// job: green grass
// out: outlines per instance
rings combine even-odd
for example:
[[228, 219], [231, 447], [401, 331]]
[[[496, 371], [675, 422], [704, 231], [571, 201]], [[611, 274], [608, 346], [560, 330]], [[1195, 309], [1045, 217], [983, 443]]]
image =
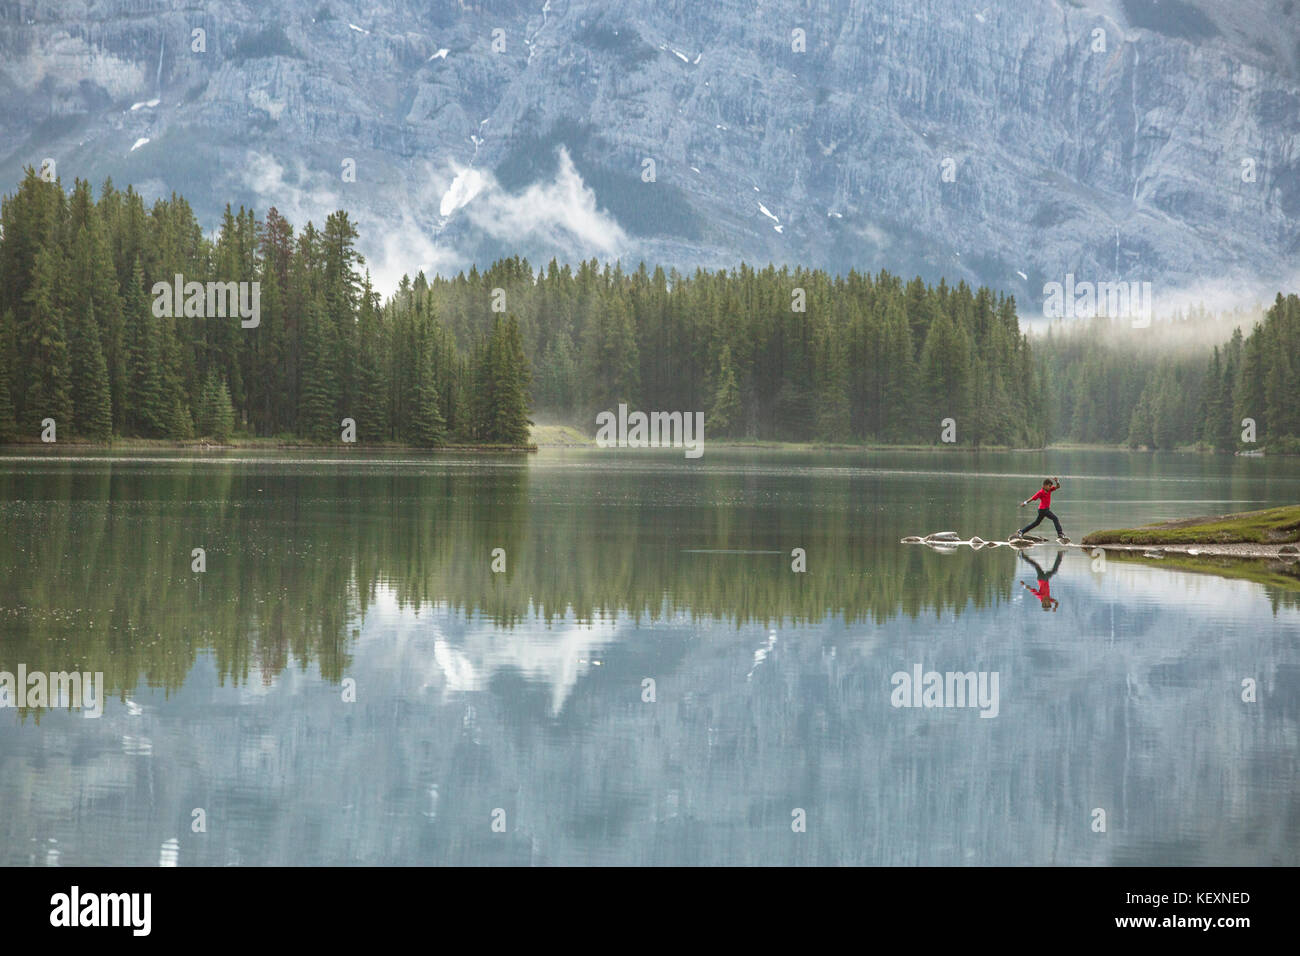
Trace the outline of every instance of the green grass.
[[1084, 537], [1083, 545], [1127, 544], [1140, 545], [1183, 544], [1280, 544], [1300, 541], [1300, 504], [1272, 509], [1172, 521], [1131, 529], [1096, 531]]
[[537, 425], [532, 427], [530, 437], [534, 444], [540, 446], [594, 446], [594, 439], [572, 425]]

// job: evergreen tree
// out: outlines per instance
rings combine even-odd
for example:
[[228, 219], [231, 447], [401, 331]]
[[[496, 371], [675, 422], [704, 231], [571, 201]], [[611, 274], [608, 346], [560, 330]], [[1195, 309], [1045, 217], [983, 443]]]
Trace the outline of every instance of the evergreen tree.
[[357, 419], [358, 437], [365, 441], [374, 442], [387, 437], [389, 430], [387, 393], [388, 389], [385, 354], [389, 347], [376, 292], [372, 288], [368, 271], [363, 282], [357, 322], [358, 345], [356, 378], [358, 415]]
[[333, 363], [330, 358], [332, 338], [329, 334], [322, 299], [317, 295], [307, 306], [302, 322], [301, 377], [299, 406], [297, 418], [301, 434], [319, 441], [329, 441], [338, 436], [335, 416], [337, 391]]
[[430, 330], [424, 329], [420, 337], [410, 424], [409, 439], [412, 443], [425, 447], [433, 447], [444, 443], [446, 436], [446, 423], [441, 413], [439, 399], [439, 384], [437, 380], [433, 336]]
[[323, 264], [324, 317], [329, 330], [324, 340], [325, 351], [322, 358], [335, 398], [335, 418], [357, 417], [357, 308], [361, 292], [356, 268], [366, 261], [354, 250], [358, 232], [345, 211], [340, 210], [328, 216], [321, 237]]
[[725, 343], [719, 356], [719, 366], [713, 400], [706, 417], [707, 427], [716, 434], [723, 436], [734, 433], [738, 425], [741, 409], [740, 392], [732, 362], [730, 349]]
[[167, 432], [169, 409], [164, 403], [163, 386], [163, 370], [159, 357], [157, 322], [152, 311], [152, 305], [145, 292], [142, 266], [138, 256], [132, 269], [124, 301], [124, 347], [127, 373], [125, 422], [130, 434], [155, 438], [164, 436]]
[[233, 403], [228, 387], [213, 370], [207, 375], [201, 394], [197, 427], [200, 434], [218, 443], [226, 443], [233, 434], [235, 426]]
[[970, 350], [964, 331], [955, 325], [947, 313], [941, 311], [933, 321], [927, 335], [921, 358], [921, 373], [926, 406], [930, 413], [931, 441], [936, 441], [941, 437], [940, 424], [943, 419], [952, 418], [958, 423], [958, 437], [961, 438], [966, 408], [966, 390], [970, 375]]
[[639, 387], [639, 353], [629, 307], [620, 295], [609, 293], [597, 309], [587, 330], [584, 344], [585, 372], [587, 379], [588, 407], [593, 413], [605, 410], [616, 410], [620, 402], [635, 404]]
[[15, 441], [18, 436], [18, 429], [9, 386], [12, 360], [14, 335], [12, 313], [6, 310], [0, 316], [0, 443]]
[[[0, 355], [17, 434], [31, 438], [43, 417], [54, 417], [66, 434], [185, 438], [210, 427], [221, 385], [229, 397], [234, 429], [337, 441], [340, 418], [354, 417], [363, 440], [527, 442], [530, 411], [591, 424], [595, 413], [625, 402], [646, 411], [704, 410], [712, 433], [742, 433], [765, 439], [935, 441], [941, 418], [957, 418], [963, 443], [1040, 445], [1047, 440], [1130, 442], [1163, 449], [1201, 441], [1223, 451], [1238, 444], [1242, 418], [1254, 419], [1261, 444], [1278, 451], [1300, 446], [1300, 297], [1281, 295], [1248, 335], [1237, 333], [1214, 356], [1193, 346], [1164, 348], [1170, 338], [1198, 341], [1216, 318], [1199, 309], [1174, 319], [1168, 335], [1130, 332], [1104, 317], [1031, 339], [1020, 331], [1014, 300], [983, 288], [902, 279], [886, 272], [832, 276], [823, 271], [772, 266], [686, 274], [585, 261], [575, 269], [552, 262], [539, 273], [517, 256], [452, 277], [416, 275], [383, 302], [360, 271], [356, 229], [342, 211], [297, 233], [273, 208], [261, 224], [251, 209], [227, 210], [215, 239], [205, 237], [185, 199], [172, 195], [146, 207], [139, 193], [105, 184], [96, 203], [88, 183], [77, 181], [70, 197], [29, 170], [15, 193], [0, 201], [0, 306], [9, 338]], [[151, 282], [181, 274], [186, 281], [261, 282], [262, 323], [258, 329], [240, 329], [238, 318], [152, 311]], [[491, 311], [495, 288], [508, 290], [509, 318]], [[1256, 317], [1240, 312], [1224, 332]], [[0, 394], [0, 431], [9, 416]]]
[[86, 302], [81, 308], [80, 320], [74, 323], [71, 334], [72, 402], [72, 426], [75, 434], [96, 441], [108, 441], [112, 435], [112, 414], [108, 370], [99, 342], [99, 331], [92, 302]]
[[571, 417], [576, 409], [576, 397], [579, 383], [572, 339], [566, 329], [560, 329], [550, 340], [536, 375], [538, 384], [536, 392], [539, 405], [550, 409], [563, 418]]
[[509, 445], [523, 445], [529, 442], [531, 421], [529, 417], [531, 373], [524, 350], [520, 326], [516, 316], [511, 312], [503, 326], [499, 321], [493, 331], [498, 340], [495, 370], [498, 380], [496, 391], [497, 405], [492, 416], [494, 441]]
[[19, 362], [25, 378], [22, 394], [23, 420], [19, 426], [25, 431], [36, 433], [45, 417], [54, 419], [59, 427], [70, 428], [72, 408], [68, 379], [70, 371], [65, 334], [65, 324], [59, 301], [60, 292], [66, 284], [60, 256], [55, 249], [39, 246], [34, 259], [31, 284], [23, 299], [25, 319], [19, 322], [17, 333]]

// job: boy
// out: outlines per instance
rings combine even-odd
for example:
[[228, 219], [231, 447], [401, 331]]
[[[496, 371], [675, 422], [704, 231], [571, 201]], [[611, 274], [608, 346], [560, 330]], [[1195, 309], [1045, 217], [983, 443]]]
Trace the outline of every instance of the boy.
[[1028, 499], [1020, 503], [1020, 507], [1024, 507], [1034, 500], [1039, 500], [1038, 514], [1035, 520], [1018, 531], [1011, 537], [1016, 538], [1021, 537], [1028, 531], [1034, 528], [1046, 518], [1050, 519], [1054, 525], [1057, 532], [1057, 541], [1063, 543], [1068, 543], [1068, 539], [1064, 535], [1061, 525], [1057, 517], [1050, 509], [1051, 494], [1061, 487], [1059, 479], [1044, 479], [1041, 489]]

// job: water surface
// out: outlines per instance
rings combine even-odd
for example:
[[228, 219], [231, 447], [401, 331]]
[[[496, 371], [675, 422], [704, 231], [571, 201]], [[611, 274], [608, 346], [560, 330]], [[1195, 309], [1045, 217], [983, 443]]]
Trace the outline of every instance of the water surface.
[[[1284, 460], [1088, 452], [1036, 454], [708, 450], [701, 460], [661, 451], [567, 450], [529, 456], [252, 454], [216, 456], [84, 454], [0, 457], [0, 670], [102, 671], [111, 695], [99, 720], [69, 710], [0, 710], [0, 864], [1258, 864], [1298, 862], [1297, 744], [1300, 740], [1300, 616], [1294, 590], [1041, 547], [1021, 558], [1007, 549], [946, 554], [897, 543], [902, 535], [943, 530], [1000, 539], [1030, 516], [1016, 507], [1049, 473], [1063, 476], [1054, 507], [1070, 533], [1300, 501], [1300, 477]], [[982, 719], [977, 708], [894, 708], [891, 676], [919, 664], [927, 670], [999, 674], [998, 716]], [[1047, 610], [1020, 582], [1036, 587], [1061, 553]], [[1244, 679], [1256, 681], [1257, 701], [1242, 701]], [[792, 571], [794, 548], [806, 553], [806, 573]], [[194, 809], [203, 809], [207, 832], [193, 833]], [[190, 570], [201, 546], [207, 571]]]

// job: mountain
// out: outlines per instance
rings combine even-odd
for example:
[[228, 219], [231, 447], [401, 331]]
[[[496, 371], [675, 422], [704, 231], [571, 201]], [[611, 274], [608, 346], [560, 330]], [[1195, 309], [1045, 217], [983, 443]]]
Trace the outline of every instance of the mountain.
[[212, 227], [226, 201], [279, 210], [297, 224], [344, 206], [353, 213], [381, 289], [408, 270], [451, 271], [503, 255], [644, 260], [685, 269], [771, 262], [892, 271], [982, 282], [1017, 295], [1025, 312], [1044, 300], [1044, 283], [1063, 280], [1152, 282], [1157, 303], [1177, 290], [1287, 281], [1300, 248], [1300, 1], [986, 0], [758, 0], [552, 0], [365, 4], [340, 0], [216, 3], [163, 0], [0, 2], [0, 182], [15, 187], [23, 167], [51, 158], [66, 187], [76, 177], [135, 184], [148, 198], [179, 191]]

